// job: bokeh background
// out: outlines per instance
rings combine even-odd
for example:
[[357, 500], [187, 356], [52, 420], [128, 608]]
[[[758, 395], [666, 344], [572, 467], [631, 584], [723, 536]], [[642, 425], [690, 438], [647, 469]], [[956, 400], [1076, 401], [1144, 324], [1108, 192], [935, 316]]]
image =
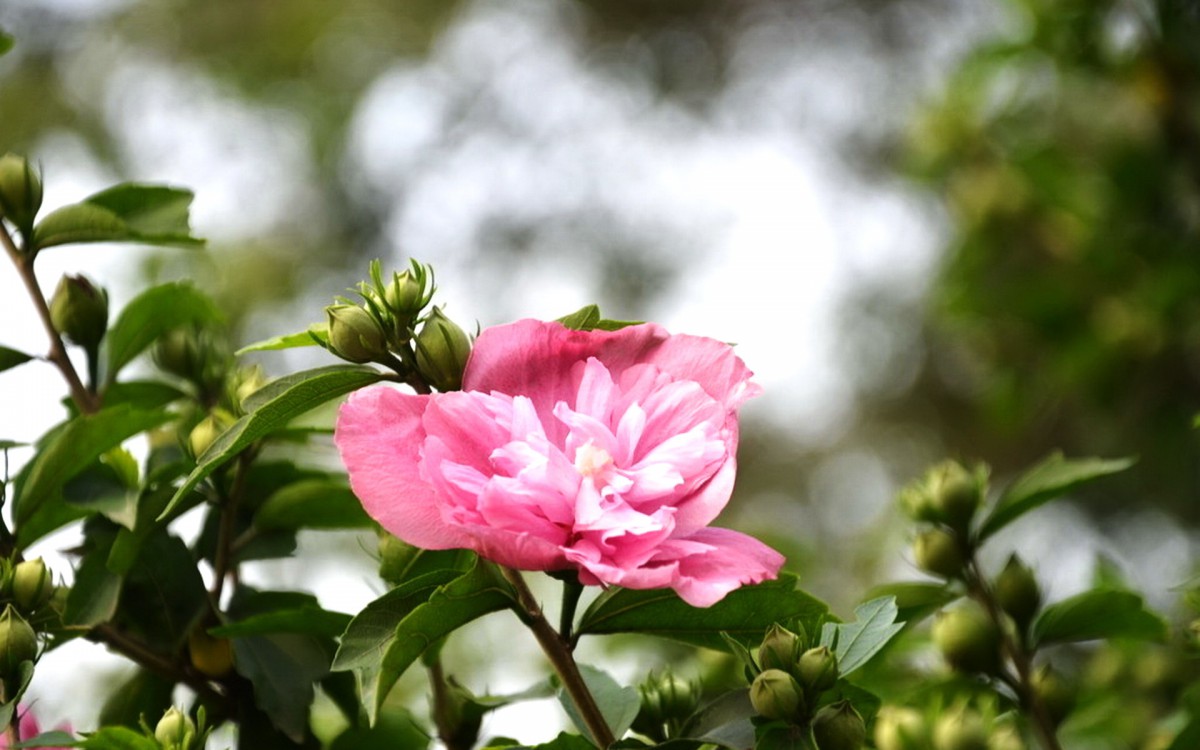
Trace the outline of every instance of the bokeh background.
[[[47, 290], [62, 272], [83, 270], [108, 287], [116, 308], [149, 279], [192, 278], [220, 299], [240, 344], [301, 329], [364, 274], [369, 258], [402, 269], [410, 256], [434, 265], [448, 314], [467, 327], [562, 315], [593, 301], [611, 318], [657, 320], [674, 330], [734, 341], [767, 392], [746, 409], [738, 493], [722, 522], [759, 535], [786, 552], [808, 588], [845, 614], [871, 583], [917, 575], [906, 559], [904, 527], [892, 505], [896, 489], [944, 456], [989, 462], [997, 483], [1056, 448], [1070, 455], [1139, 456], [1136, 469], [1014, 527], [1006, 540], [1038, 565], [1055, 597], [1083, 588], [1098, 555], [1116, 561], [1157, 607], [1171, 607], [1172, 588], [1194, 573], [1200, 448], [1193, 425], [1200, 401], [1200, 11], [1189, 0], [598, 0], [2, 0], [0, 24], [18, 43], [0, 62], [0, 150], [22, 152], [42, 165], [51, 208], [123, 179], [167, 182], [195, 190], [194, 226], [210, 243], [204, 252], [102, 246], [52, 251], [39, 262]], [[299, 561], [261, 566], [261, 577], [317, 590], [326, 606], [354, 612], [379, 591], [367, 539], [328, 534], [304, 540]], [[82, 643], [48, 656], [32, 689], [44, 716], [89, 728], [99, 707], [90, 698], [120, 667]], [[0, 438], [30, 440], [61, 416], [62, 389], [47, 365], [5, 372], [0, 392]], [[34, 352], [44, 346], [15, 277], [0, 271], [1, 344]], [[258, 357], [275, 374], [330, 361], [323, 351], [301, 350]], [[525, 680], [524, 667], [502, 665], [496, 683]], [[72, 543], [60, 534], [38, 550], [51, 556]], [[501, 641], [480, 631], [483, 650]], [[27, 457], [13, 450], [10, 471]]]

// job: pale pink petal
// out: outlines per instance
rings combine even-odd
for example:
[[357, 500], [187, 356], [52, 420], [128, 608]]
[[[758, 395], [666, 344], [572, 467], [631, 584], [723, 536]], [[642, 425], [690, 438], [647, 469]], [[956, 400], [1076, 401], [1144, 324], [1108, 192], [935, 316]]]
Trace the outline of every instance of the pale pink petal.
[[419, 468], [420, 450], [425, 434], [422, 424], [422, 417], [430, 400], [428, 396], [409, 395], [386, 386], [373, 386], [354, 393], [340, 408], [335, 434], [335, 440], [347, 468], [352, 489], [362, 502], [365, 510], [387, 530], [408, 543], [427, 549], [441, 549], [472, 546], [468, 537], [444, 522], [439, 510], [439, 498], [431, 486], [421, 478]]

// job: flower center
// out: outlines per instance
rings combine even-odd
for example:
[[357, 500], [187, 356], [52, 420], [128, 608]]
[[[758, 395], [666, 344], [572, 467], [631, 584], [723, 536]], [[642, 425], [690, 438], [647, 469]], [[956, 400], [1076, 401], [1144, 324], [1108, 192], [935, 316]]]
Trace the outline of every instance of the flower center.
[[574, 464], [581, 476], [593, 478], [598, 481], [604, 480], [604, 476], [613, 465], [613, 458], [607, 451], [594, 445], [593, 441], [589, 440], [576, 449]]

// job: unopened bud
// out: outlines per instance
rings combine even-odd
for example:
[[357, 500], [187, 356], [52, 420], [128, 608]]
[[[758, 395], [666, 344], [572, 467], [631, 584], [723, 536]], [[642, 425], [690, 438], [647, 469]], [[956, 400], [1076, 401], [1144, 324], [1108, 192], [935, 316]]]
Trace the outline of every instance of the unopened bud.
[[412, 260], [410, 269], [399, 273], [394, 273], [390, 282], [383, 290], [383, 303], [396, 318], [398, 323], [407, 328], [421, 311], [427, 306], [431, 299], [433, 291], [428, 268]]
[[15, 677], [20, 666], [24, 662], [34, 660], [37, 655], [37, 641], [35, 632], [13, 607], [10, 603], [0, 615], [0, 681], [7, 683]]
[[760, 673], [751, 684], [749, 693], [752, 705], [758, 714], [766, 718], [793, 721], [799, 720], [805, 711], [802, 689], [795, 679], [785, 671], [777, 669], [767, 669]]
[[93, 352], [105, 334], [108, 320], [108, 302], [107, 293], [82, 275], [63, 275], [49, 303], [50, 316], [55, 329], [74, 343]]
[[236, 384], [233, 390], [234, 399], [238, 408], [244, 410], [244, 401], [259, 390], [269, 382], [263, 371], [262, 367], [257, 365], [247, 368], [241, 368], [236, 375]]
[[1048, 665], [1044, 665], [1034, 673], [1031, 681], [1034, 694], [1041, 703], [1049, 720], [1056, 726], [1064, 720], [1074, 707], [1076, 698], [1074, 690], [1065, 682], [1061, 676]]
[[812, 731], [818, 750], [862, 750], [866, 736], [866, 728], [863, 719], [848, 701], [843, 700], [823, 707], [815, 716], [812, 723]]
[[663, 731], [666, 726], [678, 726], [694, 712], [699, 703], [700, 693], [699, 685], [674, 674], [668, 669], [660, 674], [651, 674], [646, 681], [638, 687], [640, 698], [640, 710], [632, 727], [637, 731], [659, 741], [665, 740], [668, 734]]
[[194, 742], [196, 734], [196, 726], [190, 717], [180, 711], [175, 707], [171, 707], [158, 722], [155, 729], [155, 738], [161, 747], [167, 750], [189, 750]]
[[31, 233], [36, 216], [41, 206], [43, 197], [43, 189], [40, 176], [24, 157], [9, 153], [0, 158], [0, 217], [9, 220], [23, 233], [27, 235]]
[[946, 713], [936, 721], [933, 731], [933, 750], [987, 750], [987, 732], [982, 716], [976, 711], [965, 707], [959, 710]]
[[965, 564], [965, 558], [958, 537], [953, 533], [941, 528], [933, 528], [920, 533], [914, 541], [913, 548], [914, 561], [918, 567], [925, 571], [946, 579], [961, 577]]
[[806, 650], [799, 658], [795, 669], [801, 683], [813, 694], [822, 692], [832, 687], [836, 683], [838, 676], [837, 658], [825, 645]]
[[24, 612], [31, 613], [43, 605], [53, 596], [55, 588], [50, 571], [41, 558], [19, 562], [13, 569], [12, 582], [12, 597], [18, 608]]
[[330, 350], [338, 356], [348, 361], [360, 364], [379, 360], [387, 355], [387, 343], [383, 329], [373, 315], [362, 307], [348, 304], [339, 304], [327, 307], [329, 343]]
[[784, 628], [777, 624], [773, 624], [767, 632], [758, 651], [758, 663], [761, 669], [777, 669], [791, 673], [795, 671], [798, 659], [803, 645], [798, 635]]
[[905, 707], [885, 706], [877, 714], [874, 731], [874, 738], [878, 750], [927, 750], [929, 743], [929, 729], [923, 716], [917, 710]]
[[204, 454], [208, 449], [234, 422], [233, 418], [221, 409], [216, 409], [198, 423], [190, 432], [188, 438], [188, 447], [194, 457], [198, 458]]
[[439, 307], [434, 306], [416, 338], [416, 357], [418, 369], [425, 381], [441, 392], [461, 389], [463, 371], [471, 349], [470, 339], [462, 329], [443, 314]]
[[1017, 555], [1012, 554], [1005, 567], [996, 578], [994, 585], [994, 595], [998, 604], [1013, 620], [1019, 626], [1023, 628], [1029, 623], [1041, 604], [1041, 592], [1034, 574], [1020, 559]]
[[978, 477], [956, 462], [948, 461], [930, 471], [928, 485], [933, 507], [937, 512], [939, 521], [958, 531], [966, 531], [983, 498], [983, 488]]
[[952, 667], [962, 672], [993, 674], [998, 670], [1000, 663], [1000, 634], [998, 628], [978, 607], [971, 605], [945, 611], [937, 616], [932, 627], [932, 640]]

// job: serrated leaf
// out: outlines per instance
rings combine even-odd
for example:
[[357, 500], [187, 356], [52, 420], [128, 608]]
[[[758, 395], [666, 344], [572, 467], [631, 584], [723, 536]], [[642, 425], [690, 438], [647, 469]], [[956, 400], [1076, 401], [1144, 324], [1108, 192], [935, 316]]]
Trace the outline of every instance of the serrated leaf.
[[[638, 713], [641, 701], [638, 690], [634, 687], [622, 686], [606, 673], [590, 665], [578, 664], [581, 677], [595, 701], [606, 723], [615, 737], [622, 737], [632, 724]], [[577, 706], [565, 688], [560, 688], [558, 692], [558, 700], [577, 728], [595, 745], [600, 745], [588, 729]]]
[[71, 243], [126, 242], [186, 246], [201, 246], [203, 241], [192, 236], [189, 221], [189, 209], [193, 196], [190, 191], [165, 186], [124, 183], [94, 194], [81, 202], [62, 207], [45, 216], [33, 230], [32, 246], [39, 249]]
[[238, 621], [209, 629], [209, 634], [215, 637], [241, 637], [281, 633], [323, 636], [333, 638], [342, 634], [353, 618], [347, 614], [325, 610], [314, 604], [313, 606], [275, 611], [254, 615]]
[[576, 630], [578, 635], [635, 632], [658, 636], [718, 650], [728, 650], [722, 632], [746, 644], [758, 642], [770, 624], [797, 619], [807, 631], [814, 631], [817, 623], [828, 609], [824, 603], [798, 588], [796, 575], [784, 573], [775, 580], [737, 589], [709, 608], [694, 608], [669, 589], [641, 590], [612, 588], [596, 599], [584, 613]]
[[169, 331], [183, 326], [218, 323], [223, 320], [223, 315], [209, 297], [188, 282], [168, 282], [145, 290], [127, 304], [111, 327], [105, 340], [106, 354], [106, 379], [109, 384], [114, 382], [119, 371], [158, 338]]
[[1034, 642], [1039, 645], [1113, 638], [1124, 638], [1140, 640], [1163, 640], [1167, 631], [1162, 618], [1145, 609], [1141, 596], [1128, 591], [1095, 589], [1087, 591], [1046, 607], [1034, 622], [1032, 630]]
[[247, 353], [259, 351], [271, 351], [321, 345], [321, 340], [313, 331], [313, 327], [325, 330], [325, 324], [315, 324], [304, 331], [274, 337], [247, 345], [237, 350], [234, 356], [241, 356]]
[[0, 371], [7, 370], [34, 359], [33, 356], [17, 350], [2, 346], [0, 346]]
[[198, 459], [196, 467], [177, 491], [160, 517], [166, 516], [193, 488], [221, 466], [258, 440], [285, 426], [296, 417], [328, 401], [365, 386], [382, 380], [384, 375], [370, 368], [351, 366], [335, 366], [299, 373], [286, 379], [289, 384], [284, 388], [273, 389], [265, 401], [255, 401], [255, 410], [242, 417], [216, 439]]
[[255, 526], [263, 530], [280, 529], [350, 529], [371, 527], [373, 522], [363, 509], [359, 500], [344, 482], [326, 479], [314, 479], [290, 484], [269, 496], [253, 517]]
[[1003, 493], [990, 513], [980, 526], [976, 536], [981, 542], [1028, 512], [1069, 492], [1087, 482], [1125, 470], [1134, 464], [1136, 459], [1131, 458], [1111, 459], [1088, 458], [1080, 459], [1066, 459], [1061, 454], [1055, 453], [1022, 475]]
[[[837, 658], [839, 675], [844, 677], [865, 664], [889, 642], [903, 627], [904, 622], [896, 623], [898, 611], [895, 598], [890, 596], [871, 600], [855, 608], [855, 621], [833, 625], [835, 647], [834, 652]], [[826, 638], [823, 632], [822, 643]]]

